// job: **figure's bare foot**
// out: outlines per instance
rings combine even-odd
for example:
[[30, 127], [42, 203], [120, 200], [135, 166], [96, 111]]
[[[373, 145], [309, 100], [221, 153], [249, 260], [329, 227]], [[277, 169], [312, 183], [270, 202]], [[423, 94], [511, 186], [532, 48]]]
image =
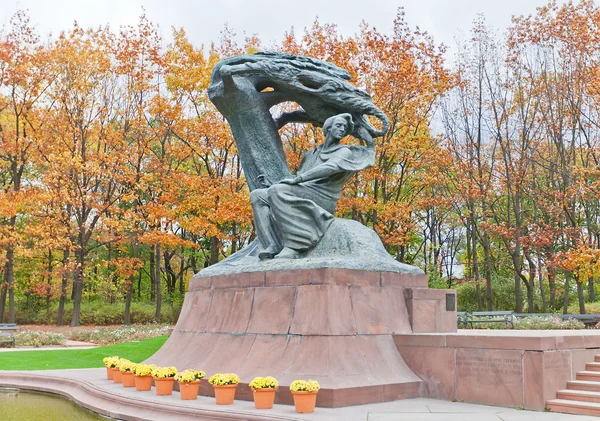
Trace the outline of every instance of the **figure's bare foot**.
[[299, 257], [300, 257], [300, 253], [290, 248], [286, 247], [284, 247], [281, 251], [281, 252], [274, 257], [277, 259], [295, 259]]
[[264, 260], [273, 259], [280, 251], [273, 247], [269, 247], [265, 249], [261, 251], [260, 251], [258, 256], [260, 260]]

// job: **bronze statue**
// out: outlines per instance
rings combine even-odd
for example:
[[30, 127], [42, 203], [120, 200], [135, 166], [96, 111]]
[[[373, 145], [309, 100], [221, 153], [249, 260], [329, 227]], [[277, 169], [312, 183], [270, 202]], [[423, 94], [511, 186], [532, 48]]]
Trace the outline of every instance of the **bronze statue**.
[[345, 184], [352, 176], [356, 172], [373, 165], [375, 156], [373, 144], [366, 147], [340, 145], [340, 140], [355, 129], [351, 114], [345, 113], [328, 118], [323, 125], [323, 131], [326, 137], [325, 143], [306, 153], [296, 176], [284, 178], [278, 183], [266, 188], [253, 190], [250, 196], [257, 233], [262, 249], [259, 254], [259, 259], [278, 258], [297, 258], [301, 253], [314, 247], [322, 237], [334, 219], [333, 214]]

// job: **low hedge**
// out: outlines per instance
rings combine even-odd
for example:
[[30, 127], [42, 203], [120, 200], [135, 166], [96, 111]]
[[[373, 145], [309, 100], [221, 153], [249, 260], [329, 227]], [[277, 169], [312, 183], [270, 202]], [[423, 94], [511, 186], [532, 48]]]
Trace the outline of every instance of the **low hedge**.
[[[124, 311], [125, 307], [124, 303], [114, 304], [110, 304], [102, 302], [87, 302], [81, 304], [80, 323], [83, 325], [116, 325], [124, 323]], [[17, 324], [56, 324], [58, 315], [58, 304], [53, 304], [49, 311], [43, 310], [36, 312], [30, 310], [17, 308], [16, 314]], [[153, 304], [134, 302], [131, 306], [131, 323], [140, 324], [147, 324], [154, 323], [155, 307]], [[181, 308], [168, 305], [163, 305], [160, 322], [166, 324], [174, 325], [177, 321]], [[73, 304], [68, 302], [65, 306], [64, 317], [63, 321], [65, 325], [70, 325], [73, 311]]]

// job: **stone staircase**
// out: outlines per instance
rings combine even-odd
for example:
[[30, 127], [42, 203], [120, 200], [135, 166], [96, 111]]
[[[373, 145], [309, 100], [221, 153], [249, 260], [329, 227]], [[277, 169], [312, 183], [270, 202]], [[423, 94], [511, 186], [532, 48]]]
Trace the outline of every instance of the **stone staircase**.
[[546, 407], [554, 412], [598, 416], [600, 416], [600, 355], [595, 355], [595, 362], [587, 363], [585, 371], [580, 371], [576, 373], [576, 380], [567, 382], [567, 388], [557, 392], [557, 398], [547, 401]]

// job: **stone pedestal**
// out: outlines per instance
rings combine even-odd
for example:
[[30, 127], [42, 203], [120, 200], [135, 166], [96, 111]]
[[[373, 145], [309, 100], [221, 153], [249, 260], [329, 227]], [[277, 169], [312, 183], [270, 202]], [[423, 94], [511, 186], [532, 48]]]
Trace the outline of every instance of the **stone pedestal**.
[[[393, 335], [421, 332], [454, 332], [456, 328], [455, 291], [427, 290], [427, 275], [328, 268], [242, 273], [232, 275], [198, 276], [191, 280], [177, 326], [164, 346], [146, 362], [161, 365], [175, 365], [179, 370], [190, 368], [204, 370], [209, 376], [217, 372], [235, 372], [243, 379], [235, 398], [251, 400], [252, 396], [247, 384], [256, 376], [274, 376], [281, 382], [276, 402], [292, 404], [288, 386], [295, 379], [311, 379], [319, 381], [322, 387], [317, 400], [317, 406], [333, 407], [380, 402], [420, 396], [424, 383], [406, 365], [394, 342]], [[209, 395], [213, 389], [204, 381], [201, 393]]]
[[564, 389], [568, 381], [575, 379], [575, 372], [586, 369], [586, 363], [594, 360], [594, 356], [600, 352], [600, 334], [595, 331], [526, 331], [504, 330], [465, 330], [449, 334], [419, 334], [395, 335], [394, 340], [405, 362], [424, 382], [423, 397], [448, 400], [456, 400], [474, 403], [524, 408], [532, 410], [544, 410], [547, 400], [555, 398], [558, 389]]

